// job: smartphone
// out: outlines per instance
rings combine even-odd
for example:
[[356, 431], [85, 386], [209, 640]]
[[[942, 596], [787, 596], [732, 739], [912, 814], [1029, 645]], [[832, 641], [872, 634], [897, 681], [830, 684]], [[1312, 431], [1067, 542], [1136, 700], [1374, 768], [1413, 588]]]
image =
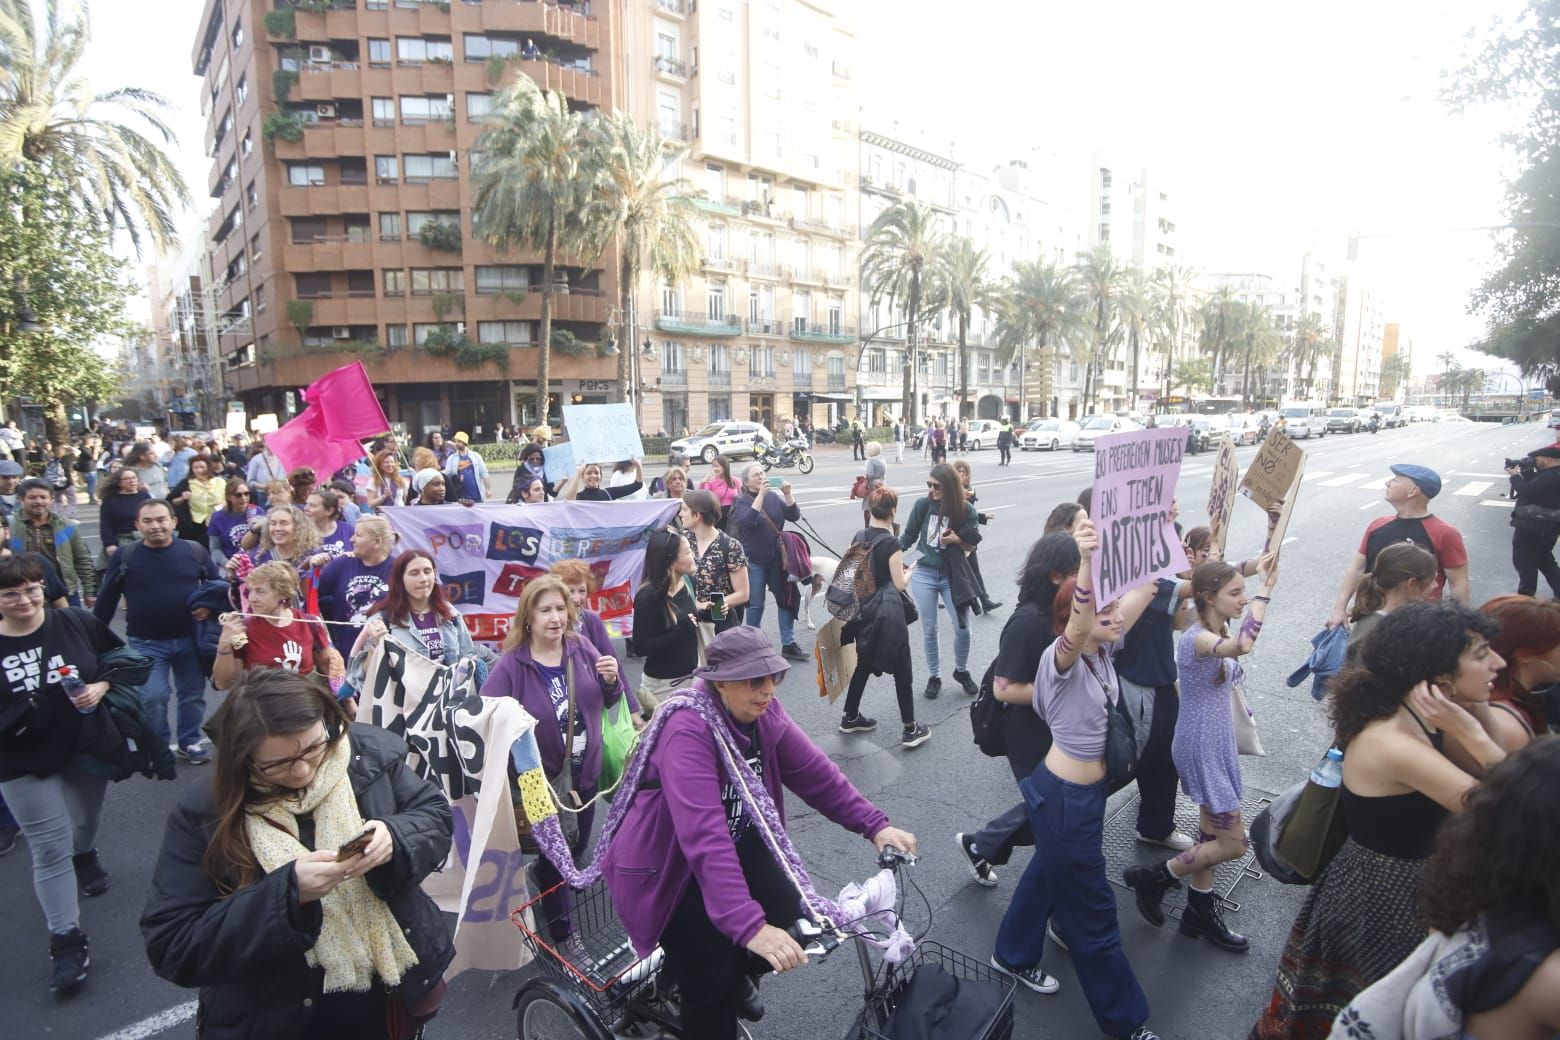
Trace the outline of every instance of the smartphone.
[[339, 847], [336, 854], [336, 862], [342, 862], [352, 858], [362, 853], [373, 838], [374, 828], [365, 828], [361, 833]]
[[902, 556], [901, 563], [902, 567], [910, 567], [920, 562], [921, 554], [918, 549], [913, 548], [904, 552]]
[[712, 605], [711, 614], [712, 620], [720, 621], [725, 619], [726, 615], [725, 600], [725, 594], [721, 593], [712, 593], [710, 598]]
[[775, 476], [771, 476], [766, 479], [767, 485], [771, 488], [777, 489], [781, 487], [784, 481], [784, 477]]

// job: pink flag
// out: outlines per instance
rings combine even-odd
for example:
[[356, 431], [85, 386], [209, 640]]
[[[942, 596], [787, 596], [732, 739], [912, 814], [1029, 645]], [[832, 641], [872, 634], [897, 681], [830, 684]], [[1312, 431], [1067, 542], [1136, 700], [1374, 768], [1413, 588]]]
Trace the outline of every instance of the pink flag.
[[[361, 440], [390, 432], [390, 424], [375, 395], [362, 361], [357, 361], [328, 372], [310, 384], [303, 394], [304, 398], [322, 417], [324, 434], [334, 440]], [[356, 455], [363, 454], [360, 447]]]
[[355, 439], [332, 436], [328, 431], [321, 407], [312, 405], [275, 431], [267, 435], [265, 441], [267, 449], [273, 452], [287, 471], [306, 466], [313, 469], [321, 482], [327, 481], [330, 475], [361, 458], [364, 453], [362, 444]]

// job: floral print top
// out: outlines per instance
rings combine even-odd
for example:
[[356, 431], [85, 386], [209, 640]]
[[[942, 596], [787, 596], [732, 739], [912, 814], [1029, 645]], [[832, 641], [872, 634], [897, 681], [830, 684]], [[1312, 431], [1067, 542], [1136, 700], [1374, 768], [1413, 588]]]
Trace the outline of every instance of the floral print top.
[[695, 562], [693, 577], [697, 600], [708, 600], [712, 593], [729, 594], [735, 591], [730, 579], [730, 572], [747, 567], [747, 557], [739, 541], [723, 532], [718, 532], [716, 537], [701, 557], [694, 533], [688, 530], [685, 534], [690, 544]]

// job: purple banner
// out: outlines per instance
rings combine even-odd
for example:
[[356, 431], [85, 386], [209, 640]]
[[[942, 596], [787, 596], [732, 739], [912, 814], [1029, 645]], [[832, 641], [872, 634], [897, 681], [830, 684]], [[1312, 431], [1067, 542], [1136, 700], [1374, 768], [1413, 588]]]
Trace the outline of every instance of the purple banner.
[[1094, 447], [1095, 468], [1091, 515], [1101, 544], [1092, 558], [1096, 605], [1108, 605], [1125, 593], [1156, 578], [1186, 570], [1189, 564], [1171, 518], [1172, 504], [1187, 439], [1180, 427], [1121, 432], [1098, 437]]

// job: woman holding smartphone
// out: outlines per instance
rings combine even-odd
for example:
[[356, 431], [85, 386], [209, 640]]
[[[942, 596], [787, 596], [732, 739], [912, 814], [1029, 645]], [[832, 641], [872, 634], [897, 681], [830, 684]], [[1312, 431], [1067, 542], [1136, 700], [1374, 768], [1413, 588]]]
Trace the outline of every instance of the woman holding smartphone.
[[721, 506], [713, 492], [700, 489], [684, 492], [679, 513], [680, 526], [691, 547], [694, 560], [693, 580], [697, 599], [710, 602], [711, 637], [738, 624], [749, 599], [748, 560], [740, 542], [720, 529]]

